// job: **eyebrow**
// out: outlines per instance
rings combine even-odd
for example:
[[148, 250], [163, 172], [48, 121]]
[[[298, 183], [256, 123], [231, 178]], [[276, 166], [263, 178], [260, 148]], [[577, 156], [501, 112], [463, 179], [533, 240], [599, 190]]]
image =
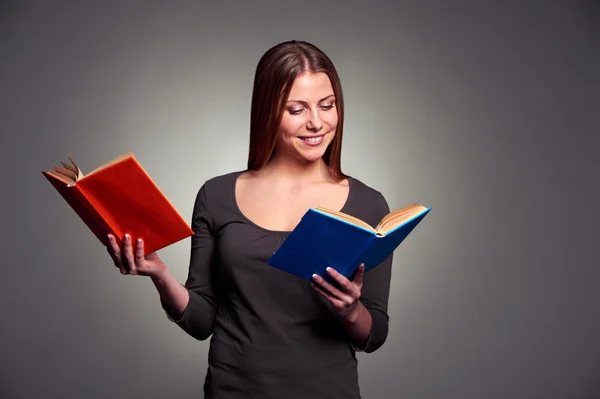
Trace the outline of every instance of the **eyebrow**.
[[[335, 97], [334, 93], [329, 95], [323, 98], [318, 101], [320, 103], [331, 98], [331, 97]], [[300, 103], [306, 105], [308, 105], [308, 103], [304, 101], [300, 100], [297, 100], [289, 99], [288, 102], [295, 102]]]

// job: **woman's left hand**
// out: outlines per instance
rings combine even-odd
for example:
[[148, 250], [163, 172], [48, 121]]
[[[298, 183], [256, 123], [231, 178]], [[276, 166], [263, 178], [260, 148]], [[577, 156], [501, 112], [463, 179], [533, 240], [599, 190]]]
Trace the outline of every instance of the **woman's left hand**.
[[339, 289], [319, 275], [313, 275], [313, 280], [312, 287], [330, 302], [333, 308], [344, 320], [351, 319], [357, 311], [360, 303], [359, 301], [361, 294], [363, 284], [364, 268], [364, 264], [361, 264], [358, 268], [352, 281], [349, 280], [331, 267], [327, 267], [327, 273], [339, 284]]

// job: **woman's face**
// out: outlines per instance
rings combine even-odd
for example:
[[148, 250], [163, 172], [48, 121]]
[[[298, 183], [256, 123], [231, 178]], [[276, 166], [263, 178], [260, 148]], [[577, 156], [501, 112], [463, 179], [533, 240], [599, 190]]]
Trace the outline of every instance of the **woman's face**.
[[333, 88], [328, 76], [324, 73], [320, 72], [315, 74], [303, 73], [296, 78], [291, 89], [284, 111], [279, 131], [276, 151], [280, 154], [307, 161], [316, 161], [324, 155], [326, 149], [335, 136], [338, 119]]

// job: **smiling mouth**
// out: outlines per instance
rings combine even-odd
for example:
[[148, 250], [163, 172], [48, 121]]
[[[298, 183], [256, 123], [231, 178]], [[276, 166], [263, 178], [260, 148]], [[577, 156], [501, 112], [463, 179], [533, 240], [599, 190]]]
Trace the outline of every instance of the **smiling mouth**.
[[321, 142], [323, 140], [324, 136], [325, 135], [322, 135], [318, 136], [299, 136], [300, 139], [308, 143], [313, 144], [317, 144]]

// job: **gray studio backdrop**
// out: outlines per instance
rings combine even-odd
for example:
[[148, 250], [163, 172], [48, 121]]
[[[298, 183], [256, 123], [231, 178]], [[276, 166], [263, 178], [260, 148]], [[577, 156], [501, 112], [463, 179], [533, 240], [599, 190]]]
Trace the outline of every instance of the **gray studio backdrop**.
[[[598, 214], [600, 23], [597, 1], [534, 2], [270, 2], [51, 2], [5, 1], [0, 4], [0, 122], [2, 137], [2, 239], [0, 357], [0, 398], [201, 398], [209, 342], [197, 342], [166, 319], [149, 279], [120, 275], [99, 243], [40, 173], [71, 155], [86, 172], [127, 151], [133, 152], [186, 220], [190, 220], [195, 195], [205, 179], [245, 167], [253, 70], [264, 51], [278, 42], [294, 38], [312, 41], [331, 56], [342, 77], [347, 112], [343, 153], [343, 170], [383, 192], [393, 209], [418, 201], [434, 209], [396, 253], [390, 302], [390, 332], [386, 345], [374, 354], [359, 356], [363, 398], [591, 399], [600, 397], [600, 290]], [[189, 239], [159, 253], [182, 283], [188, 271]]]

